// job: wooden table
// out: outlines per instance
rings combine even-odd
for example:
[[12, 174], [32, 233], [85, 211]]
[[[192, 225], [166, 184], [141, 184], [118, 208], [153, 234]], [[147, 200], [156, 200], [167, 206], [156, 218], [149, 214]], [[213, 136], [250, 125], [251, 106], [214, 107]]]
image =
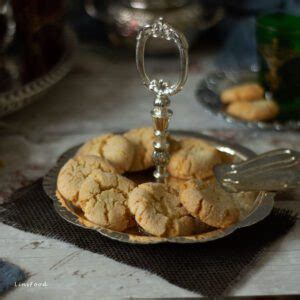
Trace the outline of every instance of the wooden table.
[[[113, 52], [108, 54], [89, 48], [81, 48], [74, 71], [39, 101], [20, 112], [0, 120], [0, 182], [1, 188], [0, 201], [4, 201], [17, 188], [43, 175], [55, 162], [60, 153], [72, 146], [100, 133], [141, 126], [150, 125], [150, 111], [152, 104], [152, 97], [141, 84], [133, 60]], [[31, 274], [26, 283], [39, 283], [43, 285], [39, 287], [16, 287], [7, 294], [5, 299], [51, 299], [58, 298], [71, 299], [75, 297], [83, 299], [94, 299], [106, 297], [181, 297], [198, 296], [193, 293], [179, 288], [148, 272], [121, 264], [103, 256], [86, 251], [60, 241], [28, 233], [0, 224], [0, 257], [18, 265]], [[197, 103], [194, 95], [196, 85], [205, 74], [214, 68], [213, 56], [207, 53], [191, 56], [191, 72], [185, 89], [172, 100], [173, 117], [170, 128], [200, 130], [218, 137], [242, 144], [259, 153], [268, 150], [281, 147], [289, 147], [300, 151], [299, 134], [290, 132], [283, 133], [250, 131], [242, 128], [234, 128], [219, 118], [212, 116]], [[271, 246], [263, 256], [233, 289], [229, 295], [300, 294], [300, 222], [298, 221], [292, 230], [283, 238]], [[157, 59], [150, 60], [151, 72], [162, 73], [172, 79], [176, 77], [176, 64], [174, 59]], [[289, 208], [300, 213], [299, 190], [277, 202], [276, 206]], [[164, 71], [159, 68], [165, 66]]]

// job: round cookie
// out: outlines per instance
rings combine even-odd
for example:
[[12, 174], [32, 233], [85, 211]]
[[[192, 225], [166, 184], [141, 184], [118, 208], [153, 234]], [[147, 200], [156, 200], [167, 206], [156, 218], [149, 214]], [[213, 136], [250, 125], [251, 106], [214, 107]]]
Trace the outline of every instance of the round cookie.
[[129, 169], [132, 163], [134, 155], [134, 147], [124, 136], [115, 134], [105, 134], [92, 139], [86, 142], [78, 151], [77, 155], [94, 155], [99, 156], [105, 159], [111, 163], [116, 169], [120, 174], [123, 173]]
[[118, 231], [125, 231], [131, 224], [132, 217], [127, 206], [128, 196], [129, 192], [134, 189], [135, 185], [132, 181], [120, 175], [116, 174], [103, 172], [99, 170], [94, 170], [84, 181], [81, 186], [79, 194], [79, 201], [85, 216], [88, 220], [103, 227]]
[[250, 101], [255, 101], [264, 97], [264, 90], [259, 84], [255, 83], [247, 83], [236, 86], [227, 89], [222, 92], [220, 97], [222, 102], [226, 104], [235, 102]]
[[124, 137], [129, 140], [134, 147], [135, 151], [134, 157], [131, 165], [129, 171], [141, 171], [149, 168], [155, 165], [152, 158], [153, 148], [153, 143], [155, 138], [153, 132], [153, 128], [147, 127], [145, 128], [139, 128], [133, 129], [124, 134]]
[[57, 183], [57, 187], [58, 191], [63, 198], [72, 202], [75, 206], [80, 207], [78, 200], [78, 195], [81, 185], [84, 180], [93, 170], [98, 169], [107, 172], [116, 172], [116, 170], [110, 163], [103, 159], [99, 157], [91, 155], [87, 155], [85, 156], [78, 156], [69, 160], [61, 169], [58, 175]]
[[204, 179], [213, 176], [213, 167], [218, 164], [222, 162], [222, 158], [217, 149], [211, 146], [205, 142], [201, 140], [193, 138], [189, 138], [183, 140], [179, 142], [180, 144], [179, 150], [172, 153], [170, 159], [168, 166], [168, 171], [171, 176], [176, 177], [182, 179], [191, 179], [189, 178]]
[[129, 195], [128, 206], [132, 214], [134, 214], [136, 222], [147, 232], [155, 236], [185, 236], [190, 235], [193, 233], [195, 221], [193, 217], [189, 216], [187, 211], [179, 201], [178, 192], [166, 184], [154, 183], [144, 183], [135, 188]]
[[244, 120], [251, 121], [264, 121], [269, 120], [274, 118], [278, 115], [279, 111], [279, 107], [275, 101], [262, 99], [254, 102], [238, 102], [232, 103], [226, 108], [227, 113], [233, 116]]
[[236, 202], [231, 193], [227, 193], [217, 185], [215, 181], [204, 183], [201, 181], [192, 180], [187, 182], [185, 188], [180, 191], [180, 201], [190, 214], [199, 219], [203, 222], [211, 226], [219, 228], [225, 228], [239, 221], [240, 213], [239, 207], [237, 206]]

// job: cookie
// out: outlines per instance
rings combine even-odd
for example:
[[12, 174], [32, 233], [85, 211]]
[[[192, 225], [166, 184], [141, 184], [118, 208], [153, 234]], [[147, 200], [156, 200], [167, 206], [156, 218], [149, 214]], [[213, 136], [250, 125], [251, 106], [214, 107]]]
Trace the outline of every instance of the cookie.
[[186, 187], [180, 191], [180, 200], [189, 213], [203, 222], [211, 226], [219, 228], [225, 228], [239, 221], [240, 213], [239, 208], [233, 198], [231, 193], [227, 193], [217, 185], [216, 181], [211, 181], [207, 183], [204, 183], [198, 180], [192, 180], [186, 183]]
[[227, 108], [227, 113], [233, 116], [244, 120], [251, 121], [264, 121], [269, 120], [274, 118], [278, 115], [279, 111], [279, 107], [275, 101], [262, 99], [258, 101], [252, 102], [241, 102], [231, 103]]
[[99, 170], [95, 170], [85, 179], [81, 186], [79, 194], [79, 201], [85, 216], [89, 221], [106, 228], [117, 231], [124, 231], [130, 226], [132, 217], [127, 206], [128, 194], [136, 185], [130, 180], [118, 174], [108, 173]]
[[149, 168], [155, 165], [152, 158], [153, 148], [153, 143], [155, 138], [153, 133], [153, 129], [149, 127], [145, 128], [139, 128], [133, 129], [124, 134], [124, 137], [129, 140], [134, 147], [135, 151], [134, 157], [131, 165], [129, 171], [141, 171]]
[[217, 164], [221, 163], [221, 157], [218, 150], [208, 144], [202, 140], [193, 138], [188, 138], [190, 139], [185, 139], [180, 142], [179, 150], [175, 151], [171, 154], [170, 160], [168, 166], [168, 171], [171, 176], [176, 177], [182, 179], [188, 179], [192, 178], [203, 179], [213, 176], [213, 167]]
[[128, 206], [131, 212], [135, 217], [136, 222], [147, 232], [155, 236], [185, 236], [193, 234], [194, 224], [194, 218], [188, 215], [187, 211], [179, 201], [178, 192], [166, 184], [154, 183], [144, 183], [135, 188], [129, 195]]
[[116, 170], [110, 163], [103, 159], [96, 156], [89, 155], [85, 156], [78, 156], [69, 160], [61, 169], [58, 175], [57, 183], [57, 187], [58, 191], [64, 199], [71, 201], [75, 206], [80, 207], [78, 200], [78, 195], [81, 185], [84, 180], [93, 170], [98, 169], [107, 172], [116, 172]]
[[94, 155], [99, 156], [105, 159], [111, 163], [120, 174], [121, 174], [128, 170], [132, 164], [133, 159], [134, 155], [134, 147], [124, 136], [115, 134], [105, 134], [92, 139], [86, 142], [78, 151], [78, 155]]
[[247, 83], [229, 88], [223, 91], [220, 96], [222, 103], [229, 104], [227, 103], [240, 102], [251, 101], [255, 101], [264, 97], [264, 90], [259, 84], [253, 83]]
[[179, 191], [183, 188], [185, 187], [185, 183], [188, 181], [186, 179], [182, 179], [170, 176], [169, 176], [166, 181], [166, 183], [174, 189], [178, 191]]

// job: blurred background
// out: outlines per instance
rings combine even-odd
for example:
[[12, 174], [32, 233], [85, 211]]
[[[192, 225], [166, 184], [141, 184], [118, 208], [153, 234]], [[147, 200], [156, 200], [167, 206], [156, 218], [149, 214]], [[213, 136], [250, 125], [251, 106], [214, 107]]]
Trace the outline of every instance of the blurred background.
[[[263, 0], [259, 1], [243, 0], [159, 0], [123, 0], [105, 1], [89, 0], [83, 1], [77, 0], [69, 4], [69, 19], [74, 29], [82, 41], [101, 41], [103, 46], [111, 46], [119, 48], [126, 48], [128, 55], [134, 55], [135, 40], [136, 34], [143, 26], [150, 23], [159, 16], [164, 16], [165, 20], [186, 35], [192, 50], [214, 46], [216, 50], [220, 50], [217, 60], [220, 67], [236, 68], [247, 67], [256, 62], [255, 20], [256, 16], [266, 13], [277, 12], [282, 12], [296, 14], [300, 13], [300, 0]], [[156, 54], [171, 53], [166, 44], [151, 52]]]
[[[243, 0], [101, 0], [30, 0], [26, 1], [10, 0], [0, 0], [0, 44], [1, 48], [0, 71], [0, 116], [5, 116], [23, 108], [37, 99], [44, 98], [49, 89], [62, 80], [72, 69], [74, 74], [80, 74], [81, 79], [74, 77], [64, 82], [66, 89], [58, 95], [60, 110], [68, 110], [66, 117], [72, 112], [76, 114], [85, 105], [89, 117], [94, 114], [92, 107], [97, 101], [105, 106], [107, 96], [120, 101], [114, 100], [116, 111], [118, 105], [123, 106], [129, 112], [126, 117], [139, 123], [139, 102], [127, 103], [124, 98], [121, 103], [122, 96], [138, 99], [150, 97], [146, 90], [134, 90], [134, 86], [139, 87], [140, 83], [134, 66], [136, 37], [138, 30], [161, 16], [169, 23], [184, 33], [190, 45], [190, 72], [192, 81], [188, 82], [186, 98], [194, 98], [201, 78], [205, 77], [212, 70], [230, 71], [243, 70], [258, 71], [262, 64], [259, 60], [258, 43], [270, 44], [269, 49], [275, 49], [266, 60], [270, 70], [276, 59], [286, 64], [285, 58], [281, 58], [277, 49], [270, 47], [274, 38], [271, 33], [262, 33], [264, 40], [257, 41], [257, 16], [282, 14], [278, 24], [276, 16], [270, 21], [271, 31], [273, 26], [281, 34], [276, 37], [280, 42], [284, 41], [283, 47], [294, 50], [292, 56], [289, 51], [284, 57], [295, 58], [291, 65], [299, 67], [300, 39], [299, 27], [300, 0], [263, 0], [259, 1]], [[170, 42], [152, 40], [147, 46], [147, 68], [157, 76], [161, 74], [175, 79], [178, 72], [178, 60], [176, 47]], [[293, 118], [297, 118], [300, 105], [300, 90], [298, 82], [280, 92], [271, 90], [272, 85], [261, 79], [262, 83], [279, 99], [283, 99], [287, 92], [293, 90], [295, 94], [289, 93], [289, 99], [296, 99], [291, 110], [295, 111]], [[85, 103], [72, 94], [72, 84], [76, 85], [83, 84], [81, 91], [85, 96]], [[288, 68], [282, 73], [289, 77], [292, 83], [298, 78], [299, 70]], [[101, 77], [110, 84], [94, 84], [93, 80]], [[296, 20], [283, 19], [282, 16], [298, 16]], [[223, 124], [217, 117], [211, 127]], [[282, 34], [281, 27], [295, 35]], [[114, 127], [110, 117], [106, 127]], [[120, 81], [133, 79], [124, 86]], [[51, 115], [52, 107], [47, 107], [46, 111]], [[186, 112], [194, 111], [195, 103]], [[40, 104], [35, 104], [37, 113]], [[221, 109], [213, 106], [210, 110]], [[52, 96], [51, 103], [56, 103]], [[273, 38], [266, 42], [269, 36]], [[129, 85], [133, 88], [128, 91]]]

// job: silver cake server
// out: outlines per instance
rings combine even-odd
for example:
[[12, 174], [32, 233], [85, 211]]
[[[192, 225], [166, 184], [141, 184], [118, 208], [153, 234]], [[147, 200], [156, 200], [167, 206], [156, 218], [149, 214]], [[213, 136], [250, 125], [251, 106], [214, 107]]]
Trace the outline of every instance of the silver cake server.
[[219, 165], [214, 168], [214, 172], [217, 180], [224, 189], [229, 192], [252, 191], [265, 191], [270, 192], [281, 191], [295, 188], [300, 185], [300, 153], [289, 149], [279, 149], [264, 153], [253, 158], [239, 163], [231, 164]]

